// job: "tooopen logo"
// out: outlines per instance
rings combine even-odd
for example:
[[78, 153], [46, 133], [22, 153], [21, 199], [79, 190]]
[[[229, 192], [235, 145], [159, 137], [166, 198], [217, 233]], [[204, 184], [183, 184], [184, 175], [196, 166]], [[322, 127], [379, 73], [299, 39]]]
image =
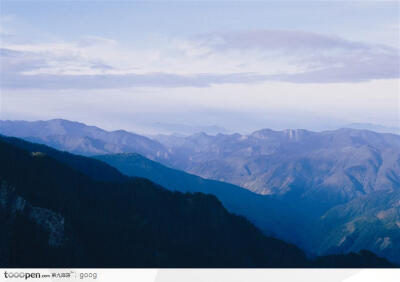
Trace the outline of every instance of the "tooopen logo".
[[24, 278], [26, 280], [30, 278], [39, 278], [41, 277], [40, 273], [34, 273], [16, 272], [9, 272], [5, 271], [4, 274], [4, 276], [6, 279], [11, 278]]

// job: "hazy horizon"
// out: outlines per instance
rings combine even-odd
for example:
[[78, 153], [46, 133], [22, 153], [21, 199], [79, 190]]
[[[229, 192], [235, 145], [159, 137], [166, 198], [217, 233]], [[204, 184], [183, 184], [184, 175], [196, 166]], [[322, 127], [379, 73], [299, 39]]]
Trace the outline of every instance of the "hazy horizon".
[[0, 122], [10, 122], [15, 123], [15, 128], [18, 128], [18, 123], [21, 122], [25, 123], [26, 122], [30, 123], [43, 122], [48, 124], [53, 121], [65, 121], [69, 123], [78, 123], [88, 127], [95, 127], [108, 132], [124, 131], [149, 137], [149, 138], [153, 139], [163, 135], [178, 136], [184, 137], [185, 136], [193, 136], [197, 134], [205, 134], [209, 136], [215, 136], [219, 134], [228, 135], [238, 134], [243, 135], [251, 135], [258, 131], [267, 129], [278, 132], [280, 131], [295, 130], [305, 130], [311, 132], [325, 132], [339, 130], [345, 128], [359, 130], [365, 130], [382, 133], [400, 134], [399, 128], [393, 127], [386, 127], [378, 124], [362, 123], [355, 123], [345, 124], [342, 126], [315, 130], [304, 128], [280, 128], [262, 127], [247, 131], [233, 131], [226, 128], [215, 125], [203, 126], [196, 126], [188, 124], [175, 124], [163, 123], [147, 124], [147, 126], [142, 126], [142, 130], [132, 130], [116, 126], [114, 127], [105, 127], [100, 124], [87, 123], [77, 120], [71, 120], [59, 118], [54, 119], [42, 120], [8, 120], [10, 119], [0, 120]]

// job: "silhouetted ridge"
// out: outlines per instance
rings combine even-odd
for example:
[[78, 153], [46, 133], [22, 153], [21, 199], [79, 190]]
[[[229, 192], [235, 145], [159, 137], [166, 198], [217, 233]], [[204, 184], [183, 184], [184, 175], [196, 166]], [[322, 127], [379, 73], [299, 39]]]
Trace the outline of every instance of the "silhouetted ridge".
[[[198, 193], [186, 194], [168, 191], [144, 179], [130, 179], [124, 182], [98, 182], [85, 175], [58, 162], [45, 154], [32, 154], [1, 140], [0, 145], [1, 164], [0, 165], [1, 194], [0, 214], [1, 224], [8, 227], [2, 230], [1, 250], [3, 267], [174, 267], [287, 267], [306, 266], [305, 255], [294, 246], [272, 238], [267, 238], [244, 218], [229, 214], [215, 197]], [[20, 243], [27, 249], [18, 252]], [[52, 226], [48, 230], [43, 226]], [[60, 244], [52, 244], [55, 240]]]
[[[82, 171], [90, 172], [100, 164], [105, 172], [114, 170], [99, 161], [77, 156], [18, 140], [0, 137], [0, 223], [2, 227], [0, 234], [0, 267], [314, 267], [334, 267], [338, 265], [346, 267], [349, 260], [348, 256], [309, 261], [300, 249], [277, 239], [266, 237], [243, 217], [230, 214], [215, 197], [199, 193], [185, 194], [169, 191], [143, 178], [128, 178], [124, 176], [116, 181], [97, 181], [68, 164], [84, 163]], [[394, 265], [370, 253], [362, 254], [350, 258], [352, 267], [393, 267]], [[31, 149], [28, 151], [18, 148], [14, 144]], [[51, 155], [58, 157], [64, 164], [54, 159]]]
[[67, 152], [63, 152], [52, 148], [45, 145], [34, 143], [17, 138], [11, 137], [0, 136], [3, 141], [14, 145], [22, 149], [32, 153], [39, 152], [43, 153], [53, 158], [58, 161], [63, 163], [97, 180], [103, 181], [118, 180], [124, 180], [127, 178], [113, 167], [106, 164], [106, 163], [94, 160], [90, 158], [84, 157], [79, 155], [75, 155]]
[[324, 256], [320, 257], [313, 261], [312, 266], [317, 268], [320, 267], [350, 268], [383, 268], [389, 265], [396, 267], [396, 266], [385, 259], [377, 257], [376, 255], [369, 251], [365, 250], [361, 250], [360, 252], [347, 254], [333, 255]]
[[[123, 131], [110, 132], [80, 123], [63, 120], [51, 120], [35, 122], [13, 121], [0, 121], [0, 133], [28, 139], [34, 142], [43, 143], [58, 149], [85, 155], [136, 153], [172, 168], [199, 176], [203, 179], [172, 171], [173, 178], [167, 175], [172, 172], [153, 165], [122, 172], [131, 175], [148, 177], [171, 190], [204, 192], [216, 195], [228, 210], [246, 217], [266, 234], [295, 244], [310, 253], [321, 255], [354, 252], [366, 249], [400, 264], [400, 213], [397, 208], [397, 202], [388, 199], [397, 199], [400, 195], [400, 136], [347, 128], [329, 131], [315, 132], [299, 129], [277, 130], [263, 129], [248, 135], [234, 134], [218, 134], [214, 136], [202, 133], [189, 136], [154, 136], [154, 140], [136, 134]], [[108, 173], [106, 168], [89, 170], [91, 166], [84, 160], [69, 161], [69, 165], [99, 180], [115, 180], [121, 177], [114, 173]], [[379, 198], [378, 206], [363, 207], [363, 202]], [[265, 196], [258, 197], [251, 193], [245, 193], [238, 186]], [[235, 184], [230, 186], [209, 179]]]

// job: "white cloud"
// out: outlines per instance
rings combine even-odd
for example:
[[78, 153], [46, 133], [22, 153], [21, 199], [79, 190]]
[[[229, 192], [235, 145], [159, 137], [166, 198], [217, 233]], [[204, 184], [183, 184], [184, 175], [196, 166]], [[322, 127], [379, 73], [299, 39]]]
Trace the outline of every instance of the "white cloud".
[[216, 33], [201, 35], [190, 38], [155, 38], [148, 48], [123, 45], [112, 39], [90, 36], [74, 42], [56, 42], [19, 44], [11, 42], [2, 44], [1, 60], [3, 73], [3, 87], [16, 88], [71, 88], [80, 89], [94, 88], [155, 87], [206, 87], [211, 85], [231, 83], [244, 84], [260, 83], [266, 81], [283, 81], [295, 83], [323, 83], [356, 82], [399, 77], [399, 49], [382, 45], [375, 45], [351, 41], [338, 37], [298, 31], [266, 30], [253, 31]]

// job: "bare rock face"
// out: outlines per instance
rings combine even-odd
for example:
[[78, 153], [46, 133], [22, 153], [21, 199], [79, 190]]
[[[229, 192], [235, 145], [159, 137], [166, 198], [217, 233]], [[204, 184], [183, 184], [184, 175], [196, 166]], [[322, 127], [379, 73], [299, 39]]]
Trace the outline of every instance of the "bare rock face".
[[[67, 247], [67, 239], [64, 228], [64, 218], [59, 214], [51, 210], [35, 206], [17, 193], [15, 189], [3, 180], [0, 185], [0, 222], [2, 222], [2, 229], [0, 232], [0, 266], [10, 266], [18, 264], [25, 267], [25, 258], [30, 256], [34, 253], [39, 251], [41, 253], [36, 262], [28, 264], [35, 267], [35, 263], [41, 264], [41, 257], [52, 257], [54, 254]], [[58, 261], [55, 258], [54, 262]]]
[[244, 136], [238, 134], [210, 136], [206, 135], [194, 135], [186, 138], [175, 145], [171, 142], [164, 142], [169, 151], [169, 160], [163, 162], [168, 165], [207, 178], [228, 182], [248, 189], [254, 192], [265, 195], [277, 195], [282, 196], [295, 194], [305, 198], [324, 197], [336, 204], [346, 202], [359, 196], [375, 191], [392, 191], [400, 188], [400, 136], [392, 134], [382, 134], [364, 130], [343, 129], [318, 133], [304, 130], [294, 130], [274, 131], [266, 129]]
[[[22, 216], [36, 225], [44, 231], [48, 236], [48, 245], [54, 247], [62, 247], [66, 239], [64, 235], [64, 218], [60, 215], [48, 209], [34, 206], [22, 197], [18, 195], [12, 187], [7, 184], [7, 182], [3, 181], [0, 187], [0, 208], [2, 215], [6, 217], [8, 223], [11, 223], [4, 228], [12, 228], [12, 222], [15, 222], [16, 216]], [[8, 230], [9, 232], [13, 232], [12, 230]]]

